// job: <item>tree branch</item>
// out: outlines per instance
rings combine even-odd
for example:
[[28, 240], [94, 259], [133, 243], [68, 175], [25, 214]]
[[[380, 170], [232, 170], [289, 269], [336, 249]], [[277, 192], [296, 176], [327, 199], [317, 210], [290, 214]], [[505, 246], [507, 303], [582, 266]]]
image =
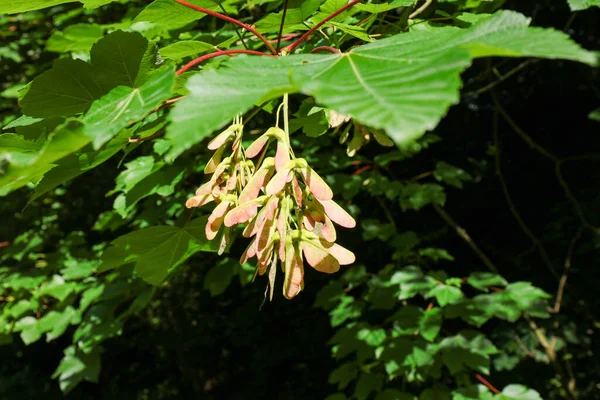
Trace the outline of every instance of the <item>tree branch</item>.
[[548, 269], [556, 279], [560, 278], [549, 257], [544, 246], [538, 238], [532, 232], [524, 221], [517, 209], [513, 201], [501, 169], [501, 150], [498, 132], [498, 112], [495, 112], [493, 119], [493, 137], [495, 149], [495, 171], [501, 185], [503, 193], [511, 212], [524, 233], [527, 235], [537, 249], [544, 263]]
[[574, 250], [575, 246], [577, 242], [580, 238], [583, 232], [583, 226], [578, 229], [578, 230], [570, 242], [564, 264], [564, 270], [559, 282], [559, 285], [557, 291], [555, 303], [554, 307], [550, 311], [557, 314], [560, 310], [564, 292], [565, 291], [568, 274], [571, 267], [571, 263]]
[[361, 2], [361, 0], [355, 0], [339, 9], [325, 18], [325, 19], [318, 23], [293, 43], [282, 49], [289, 53], [293, 51], [298, 45], [305, 41], [307, 37], [311, 35], [315, 31], [319, 29], [319, 28], [330, 20], [334, 18], [338, 15], [357, 4]]
[[278, 35], [276, 49], [278, 53], [279, 53], [283, 30], [288, 6], [288, 0], [284, 0], [282, 18]]
[[277, 51], [267, 39], [254, 28], [236, 19], [230, 17], [208, 9], [194, 5], [184, 0], [174, 0], [175, 2], [199, 12], [201, 12], [239, 26], [251, 32], [265, 44], [273, 54], [277, 55], [279, 53]]
[[[571, 203], [583, 226], [591, 230], [595, 233], [600, 232], [600, 228], [597, 227], [591, 224], [587, 219], [580, 204], [572, 192], [568, 183], [563, 177], [561, 169], [563, 162], [581, 158], [571, 158], [561, 158], [553, 154], [537, 143], [511, 118], [501, 104], [494, 90], [490, 91], [496, 109], [503, 118], [511, 127], [519, 137], [529, 145], [533, 149], [554, 163], [557, 180], [563, 189], [567, 198]], [[588, 158], [586, 155], [584, 158]]]
[[[232, 21], [231, 24], [236, 34], [239, 38], [243, 46], [247, 51], [248, 49], [248, 47], [244, 40], [243, 36], [242, 36], [237, 28], [236, 23], [235, 25]], [[226, 11], [222, 4], [219, 1], [219, 7], [223, 13], [223, 15], [226, 15]]]
[[340, 54], [340, 52], [339, 50], [334, 48], [335, 47], [327, 46], [318, 46], [320, 47], [316, 47], [312, 50], [310, 51], [311, 55], [312, 53], [323, 52], [323, 51], [332, 53], [336, 54]]
[[243, 50], [223, 50], [208, 54], [197, 58], [182, 67], [177, 71], [177, 75], [180, 75], [188, 70], [193, 67], [209, 59], [216, 57], [225, 55], [242, 54], [249, 54], [276, 57], [266, 53], [258, 51], [250, 50]]
[[459, 226], [445, 210], [435, 203], [431, 203], [434, 209], [442, 218], [448, 225], [455, 229], [457, 233], [471, 248], [486, 266], [488, 269], [494, 273], [499, 274], [499, 271], [493, 263], [477, 245], [471, 238], [465, 229]]
[[431, 5], [433, 0], [426, 0], [423, 5], [422, 5], [416, 10], [411, 14], [410, 14], [408, 18], [409, 20], [413, 20], [415, 18], [423, 12]]

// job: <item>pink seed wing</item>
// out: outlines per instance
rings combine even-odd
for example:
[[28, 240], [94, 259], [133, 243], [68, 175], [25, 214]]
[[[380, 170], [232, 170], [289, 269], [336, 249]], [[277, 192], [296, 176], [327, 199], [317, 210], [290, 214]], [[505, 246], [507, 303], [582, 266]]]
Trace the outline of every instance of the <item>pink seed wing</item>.
[[343, 227], [348, 228], [353, 228], [356, 226], [356, 222], [353, 217], [349, 214], [340, 206], [336, 202], [332, 200], [319, 200], [324, 209], [327, 216], [334, 222]]
[[257, 139], [246, 149], [245, 153], [246, 157], [251, 158], [253, 158], [257, 156], [261, 151], [270, 138], [268, 134], [263, 134]]
[[256, 214], [258, 210], [258, 204], [253, 202], [249, 202], [240, 205], [234, 208], [228, 212], [224, 219], [225, 226], [229, 227], [249, 221]]
[[299, 185], [298, 181], [295, 175], [296, 174], [293, 174], [292, 181], [292, 186], [294, 198], [298, 207], [302, 207], [303, 201], [303, 195], [302, 190]]
[[224, 201], [217, 205], [209, 217], [206, 224], [205, 231], [208, 240], [212, 240], [215, 238], [222, 224], [223, 224], [224, 216], [227, 211], [229, 207], [232, 203]]
[[294, 246], [290, 240], [286, 244], [285, 278], [284, 282], [283, 293], [286, 298], [290, 299], [294, 297], [302, 290], [303, 284], [303, 275], [304, 277], [303, 263], [300, 251], [296, 246]]
[[254, 235], [262, 229], [262, 225], [264, 224], [266, 216], [266, 209], [264, 206], [258, 213], [255, 218], [251, 220], [249, 224], [246, 227], [243, 232], [243, 237], [250, 237]]
[[229, 177], [227, 181], [226, 188], [227, 191], [229, 192], [234, 190], [236, 186], [237, 182], [237, 170], [234, 169], [233, 173]]
[[213, 196], [209, 194], [204, 194], [206, 195], [198, 195], [191, 198], [187, 200], [186, 205], [187, 208], [199, 207], [213, 201]]
[[340, 265], [349, 265], [355, 262], [355, 257], [354, 253], [339, 245], [334, 243], [328, 243], [321, 239], [321, 245], [332, 255], [337, 259]]
[[211, 193], [214, 182], [212, 180], [205, 183], [198, 188], [195, 193], [198, 196], [202, 195], [209, 194]]
[[333, 193], [331, 189], [327, 184], [313, 169], [309, 167], [299, 168], [305, 180], [307, 185], [315, 197], [320, 200], [329, 200], [333, 198]]
[[234, 131], [229, 128], [224, 131], [211, 140], [207, 146], [208, 150], [215, 150], [222, 146], [231, 136], [234, 132]]
[[261, 228], [258, 232], [256, 236], [257, 244], [257, 255], [260, 257], [265, 250], [273, 247], [274, 237], [275, 230], [273, 225], [273, 221], [267, 219]]
[[272, 195], [280, 193], [284, 189], [286, 184], [288, 181], [289, 177], [292, 173], [292, 169], [284, 168], [275, 174], [266, 187], [266, 192], [268, 195]]
[[337, 238], [335, 228], [332, 223], [330, 219], [325, 216], [325, 220], [323, 224], [321, 225], [320, 232], [314, 232], [316, 233], [326, 240], [326, 241], [331, 243], [335, 242], [336, 238]]
[[337, 259], [330, 254], [319, 242], [311, 240], [301, 240], [301, 246], [304, 256], [304, 257], [311, 266], [318, 271], [326, 273], [332, 273], [336, 272], [340, 269], [340, 265]]
[[268, 180], [270, 179], [274, 172], [274, 170], [271, 165], [271, 167], [262, 167], [254, 174], [240, 194], [239, 201], [240, 203], [244, 203], [251, 200], [255, 199], [258, 195]]
[[272, 220], [279, 205], [279, 197], [273, 196], [271, 196], [265, 207], [267, 211], [266, 218], [270, 220]]
[[271, 242], [267, 249], [266, 249], [261, 253], [257, 253], [257, 257], [259, 258], [257, 266], [259, 275], [263, 275], [266, 271], [268, 266], [270, 265], [272, 261], [271, 261], [273, 254], [273, 242]]
[[275, 162], [276, 170], [280, 171], [290, 159], [289, 153], [287, 148], [283, 142], [278, 140], [277, 143], [277, 149], [275, 158]]
[[217, 167], [221, 162], [221, 160], [225, 147], [219, 147], [215, 152], [205, 167], [204, 172], [206, 174], [210, 174], [214, 172], [217, 168]]
[[222, 233], [218, 251], [217, 253], [218, 255], [222, 255], [227, 248], [230, 242], [230, 228], [226, 227], [223, 231]]
[[276, 223], [276, 227], [280, 237], [279, 242], [279, 257], [281, 261], [285, 261], [285, 241], [287, 234], [287, 228], [286, 224], [288, 215], [287, 214], [287, 210], [282, 208], [279, 213]]
[[246, 264], [248, 260], [256, 255], [256, 241], [254, 238], [243, 253], [240, 259], [240, 265], [242, 265]]

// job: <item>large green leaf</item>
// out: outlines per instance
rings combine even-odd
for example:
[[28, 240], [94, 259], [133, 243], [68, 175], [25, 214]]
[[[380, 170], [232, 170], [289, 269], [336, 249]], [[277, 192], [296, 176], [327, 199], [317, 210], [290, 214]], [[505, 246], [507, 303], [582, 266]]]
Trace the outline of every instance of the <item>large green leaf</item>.
[[68, 393], [78, 384], [84, 380], [96, 383], [100, 372], [100, 348], [97, 347], [88, 352], [83, 352], [78, 350], [75, 345], [67, 347], [64, 351], [64, 356], [59, 365], [52, 375], [53, 378], [58, 378], [60, 387], [64, 393]]
[[103, 163], [125, 147], [129, 142], [128, 140], [131, 134], [128, 130], [124, 130], [104, 147], [98, 151], [85, 152], [80, 154], [72, 154], [62, 159], [56, 163], [56, 166], [46, 173], [41, 180], [36, 186], [34, 192], [28, 201], [28, 205], [33, 201], [58, 186], [94, 168]]
[[108, 86], [109, 89], [116, 86], [121, 85], [133, 87], [140, 84], [136, 81], [144, 60], [144, 56], [149, 46], [149, 42], [140, 34], [136, 32], [124, 32], [119, 30], [108, 35], [94, 45], [91, 50], [91, 62], [96, 69], [99, 81], [103, 86]]
[[154, 68], [155, 46], [150, 47], [147, 40], [137, 32], [130, 32], [116, 31], [98, 41], [91, 49], [91, 64], [80, 60], [66, 59], [60, 59], [55, 62], [53, 68], [34, 79], [29, 89], [21, 101], [22, 110], [24, 114], [36, 117], [47, 117], [68, 116], [84, 112], [91, 106], [92, 102], [107, 93], [113, 88], [120, 85], [136, 87], [142, 83], [141, 78], [146, 78], [148, 71]]
[[104, 28], [97, 24], [77, 24], [66, 27], [63, 31], [58, 31], [52, 34], [46, 43], [46, 50], [49, 51], [61, 53], [70, 52], [83, 52], [88, 53], [95, 42], [102, 38], [104, 32]]
[[127, 234], [118, 238], [111, 243], [112, 246], [105, 251], [102, 257], [102, 263], [99, 270], [104, 271], [132, 262], [136, 263], [135, 270], [140, 277], [151, 284], [158, 285], [179, 265], [195, 253], [200, 251], [211, 252], [217, 252], [216, 244], [207, 240], [204, 234], [204, 228], [208, 217], [201, 217], [190, 222], [187, 227], [183, 228], [171, 226], [157, 226], [144, 229]]
[[435, 127], [451, 105], [459, 100], [460, 73], [469, 66], [473, 58], [492, 56], [562, 58], [594, 65], [598, 63], [597, 54], [582, 49], [563, 33], [549, 29], [529, 28], [529, 19], [515, 12], [505, 11], [483, 19], [468, 29], [445, 27], [401, 34], [356, 48], [345, 54], [321, 55], [295, 55], [277, 58], [257, 57], [238, 57], [229, 61], [225, 67], [204, 72], [190, 78], [187, 85], [190, 95], [176, 105], [170, 117], [172, 122], [166, 136], [173, 146], [166, 157], [171, 160], [224, 124], [238, 113], [247, 111], [252, 105], [280, 96], [285, 92], [299, 92], [316, 97], [316, 101], [339, 112], [352, 115], [357, 120], [372, 127], [385, 129], [397, 144], [401, 145], [416, 138]]
[[0, 4], [0, 14], [12, 14], [41, 9], [67, 3], [77, 2], [82, 3], [86, 8], [91, 9], [99, 7], [103, 5], [108, 4], [117, 0], [3, 0]]
[[162, 57], [175, 60], [179, 60], [183, 58], [197, 55], [208, 51], [215, 50], [215, 46], [201, 41], [185, 40], [187, 41], [180, 41], [160, 49], [160, 53]]
[[[204, 17], [206, 14], [196, 11], [177, 3], [172, 0], [155, 0], [144, 8], [133, 21], [135, 23], [149, 23], [155, 25], [157, 29], [150, 31], [159, 35], [174, 29], [180, 28], [188, 24]], [[219, 6], [217, 1], [209, 0], [189, 0], [189, 2], [195, 5], [213, 10], [218, 10]]]
[[[284, 33], [295, 30], [302, 29], [307, 29], [302, 23], [307, 19], [320, 7], [321, 0], [292, 0], [288, 2], [288, 6], [285, 17]], [[283, 11], [269, 14], [256, 23], [256, 28], [263, 32], [278, 32], [281, 24], [281, 20], [283, 15]]]
[[138, 89], [126, 86], [119, 86], [110, 91], [107, 95], [96, 101], [84, 117], [84, 121], [87, 125], [85, 130], [86, 134], [92, 138], [96, 149], [116, 135], [130, 123], [140, 119], [146, 114], [162, 104], [162, 102], [170, 97], [172, 89], [175, 83], [175, 71], [173, 66], [165, 66], [154, 74], [142, 85]]
[[37, 117], [68, 116], [86, 111], [93, 101], [102, 96], [103, 92], [98, 83], [93, 66], [81, 60], [65, 59], [59, 59], [54, 63], [53, 68], [34, 79], [27, 93], [21, 102], [22, 112], [27, 115]]
[[589, 8], [593, 6], [600, 7], [600, 0], [568, 0], [569, 4], [570, 7], [572, 11], [583, 10]]
[[[45, 139], [39, 151], [35, 152], [25, 146], [28, 144], [34, 145], [13, 134], [9, 134], [13, 141], [17, 141], [22, 148], [20, 154], [16, 151], [16, 145], [13, 145], [13, 152], [9, 153], [8, 166], [4, 166], [0, 173], [0, 195], [4, 195], [31, 182], [37, 182], [47, 172], [55, 166], [55, 162], [80, 149], [89, 143], [90, 139], [83, 134], [83, 124], [78, 121], [69, 121], [60, 126]], [[1, 139], [7, 134], [0, 136]]]

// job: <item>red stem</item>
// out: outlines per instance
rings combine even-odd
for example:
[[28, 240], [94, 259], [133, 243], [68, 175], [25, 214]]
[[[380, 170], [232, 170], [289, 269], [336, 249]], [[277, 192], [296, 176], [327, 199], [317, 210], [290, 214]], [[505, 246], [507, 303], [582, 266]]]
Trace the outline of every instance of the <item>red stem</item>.
[[330, 46], [319, 46], [310, 51], [310, 53], [315, 53], [325, 51], [330, 52], [335, 54], [339, 54], [340, 52], [339, 50], [334, 48]]
[[265, 44], [273, 54], [278, 54], [277, 51], [267, 39], [254, 28], [238, 20], [211, 10], [201, 7], [195, 5], [188, 2], [184, 0], [173, 0], [182, 5], [192, 9], [206, 14], [223, 20], [239, 26], [251, 32]]
[[290, 45], [284, 48], [288, 53], [292, 51], [300, 44], [305, 41], [308, 36], [318, 29], [327, 22], [348, 9], [361, 2], [361, 0], [355, 0], [350, 3], [331, 14], [312, 28], [303, 35], [296, 41]]
[[[281, 41], [287, 41], [299, 36], [301, 35], [297, 33], [291, 33], [282, 36]], [[273, 39], [268, 41], [271, 43], [278, 43], [276, 42], [280, 39]]]
[[250, 54], [275, 57], [263, 52], [251, 50], [244, 50], [240, 49], [238, 50], [229, 50], [219, 51], [202, 56], [195, 59], [190, 62], [182, 67], [177, 71], [177, 75], [180, 75], [196, 65], [202, 63], [202, 62], [212, 58], [225, 55], [240, 54]]
[[488, 388], [495, 394], [500, 394], [501, 392], [479, 374], [476, 374], [475, 377], [483, 384]]

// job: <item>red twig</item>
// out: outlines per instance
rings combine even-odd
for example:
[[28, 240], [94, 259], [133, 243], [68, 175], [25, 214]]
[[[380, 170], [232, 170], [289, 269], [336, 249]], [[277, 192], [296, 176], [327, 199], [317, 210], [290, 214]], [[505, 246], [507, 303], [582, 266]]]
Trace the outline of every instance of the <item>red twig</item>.
[[188, 2], [184, 0], [173, 0], [182, 5], [192, 9], [206, 14], [237, 25], [251, 32], [265, 44], [273, 54], [278, 54], [277, 51], [267, 39], [254, 28], [238, 20], [211, 10], [201, 7], [195, 5]]
[[162, 136], [165, 134], [165, 130], [161, 130], [161, 131], [147, 137], [141, 138], [133, 138], [129, 139], [129, 142], [132, 143], [136, 143], [154, 139], [155, 138]]
[[3, 241], [5, 242], [0, 242], [0, 248], [7, 247], [11, 244], [10, 243], [9, 241]]
[[373, 167], [370, 165], [366, 165], [364, 166], [353, 173], [354, 176], [357, 176], [366, 171], [371, 169]]
[[185, 98], [185, 96], [181, 96], [176, 98], [167, 100], [160, 106], [154, 109], [151, 113], [157, 112]]
[[326, 52], [330, 52], [335, 54], [339, 54], [340, 52], [339, 50], [334, 48], [330, 46], [320, 46], [315, 48], [309, 53], [314, 53], [326, 51]]
[[225, 55], [240, 54], [250, 54], [266, 56], [272, 56], [267, 53], [251, 50], [245, 50], [240, 49], [236, 50], [229, 50], [219, 51], [202, 56], [195, 59], [190, 62], [182, 67], [177, 71], [177, 75], [180, 75], [196, 65], [197, 65], [209, 59], [216, 57]]
[[361, 2], [361, 0], [355, 0], [331, 14], [323, 20], [317, 24], [303, 35], [296, 41], [290, 45], [284, 48], [287, 52], [291, 52], [309, 36], [327, 22], [348, 9]]
[[479, 374], [476, 374], [475, 377], [483, 384], [495, 394], [500, 394], [501, 392]]
[[[281, 41], [287, 41], [299, 36], [301, 35], [298, 33], [291, 33], [289, 34], [284, 35], [281, 37]], [[276, 43], [280, 40], [278, 39], [280, 38], [276, 39], [269, 40], [270, 43]]]

